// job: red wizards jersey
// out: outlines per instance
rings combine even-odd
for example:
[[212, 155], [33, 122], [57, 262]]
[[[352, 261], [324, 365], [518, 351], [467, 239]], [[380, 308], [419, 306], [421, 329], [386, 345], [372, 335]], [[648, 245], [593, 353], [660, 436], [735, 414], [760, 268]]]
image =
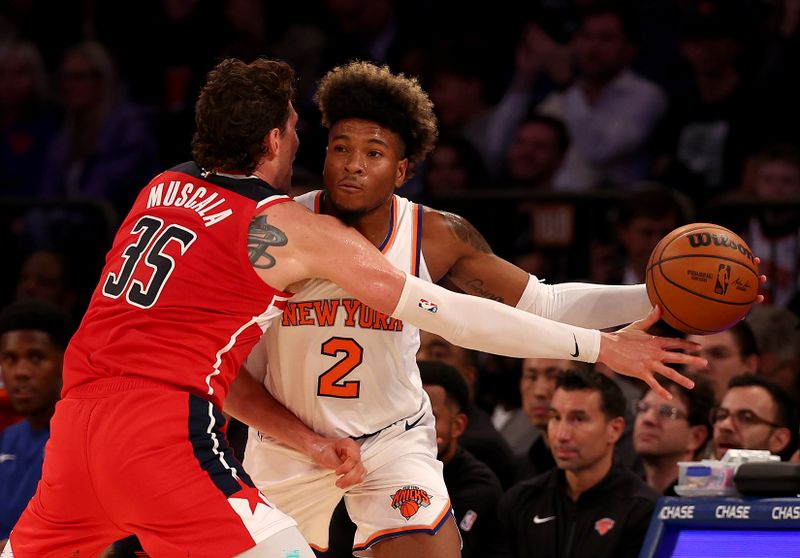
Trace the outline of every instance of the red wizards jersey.
[[262, 281], [251, 266], [247, 244], [248, 227], [254, 215], [273, 204], [291, 200], [255, 177], [240, 178], [206, 173], [192, 161], [158, 175], [143, 189], [115, 237], [99, 282], [80, 327], [68, 345], [64, 359], [62, 397], [73, 387], [103, 378], [123, 377], [149, 379], [194, 393], [219, 405], [243, 362], [272, 319], [281, 312], [291, 294], [274, 289]]

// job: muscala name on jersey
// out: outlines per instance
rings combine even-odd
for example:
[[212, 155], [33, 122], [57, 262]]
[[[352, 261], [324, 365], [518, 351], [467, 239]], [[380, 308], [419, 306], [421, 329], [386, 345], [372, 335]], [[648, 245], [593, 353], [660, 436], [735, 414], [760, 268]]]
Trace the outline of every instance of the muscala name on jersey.
[[[190, 182], [184, 183], [172, 180], [166, 188], [163, 182], [151, 187], [147, 205], [148, 209], [157, 206], [166, 206], [181, 207], [192, 210], [202, 217], [205, 226], [209, 227], [223, 220], [233, 214], [232, 208], [223, 209], [219, 207], [226, 201], [225, 197], [220, 197], [217, 192], [208, 193], [207, 189], [202, 186], [196, 186]], [[213, 210], [217, 210], [213, 213], [209, 213]]]
[[330, 327], [335, 326], [337, 315], [344, 317], [343, 326], [388, 331], [403, 331], [403, 322], [373, 309], [356, 299], [324, 299], [311, 301], [288, 302], [282, 315], [282, 326], [309, 326]]

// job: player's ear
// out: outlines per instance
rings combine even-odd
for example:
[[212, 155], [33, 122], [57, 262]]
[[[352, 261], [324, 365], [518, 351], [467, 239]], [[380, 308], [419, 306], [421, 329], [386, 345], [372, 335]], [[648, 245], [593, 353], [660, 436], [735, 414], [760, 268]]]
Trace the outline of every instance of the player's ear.
[[407, 157], [398, 162], [396, 170], [395, 183], [395, 188], [400, 188], [406, 181], [406, 177], [408, 170], [409, 161]]
[[265, 145], [266, 149], [266, 155], [270, 158], [274, 157], [278, 154], [280, 143], [281, 135], [281, 131], [277, 128], [272, 128], [268, 133], [264, 140]]

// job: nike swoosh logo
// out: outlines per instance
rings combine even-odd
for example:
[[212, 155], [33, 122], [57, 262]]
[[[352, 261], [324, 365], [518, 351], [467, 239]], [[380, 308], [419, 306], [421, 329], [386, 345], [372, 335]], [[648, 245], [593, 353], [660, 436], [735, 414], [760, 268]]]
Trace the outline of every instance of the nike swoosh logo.
[[7, 454], [3, 453], [5, 454], [0, 454], [0, 463], [7, 461], [15, 460], [16, 456], [13, 454]]
[[570, 353], [572, 357], [578, 357], [580, 354], [579, 348], [577, 342], [577, 340], [574, 333], [573, 332], [573, 337], [575, 345], [575, 351], [572, 353]]
[[541, 518], [537, 515], [535, 515], [533, 519], [533, 523], [538, 525], [539, 524], [540, 524], [546, 523], [553, 520], [557, 517], [555, 516], [550, 516], [542, 518]]
[[424, 416], [424, 414], [421, 416], [416, 420], [412, 423], [409, 423], [406, 419], [405, 427], [405, 431], [407, 431], [413, 428], [421, 421]]

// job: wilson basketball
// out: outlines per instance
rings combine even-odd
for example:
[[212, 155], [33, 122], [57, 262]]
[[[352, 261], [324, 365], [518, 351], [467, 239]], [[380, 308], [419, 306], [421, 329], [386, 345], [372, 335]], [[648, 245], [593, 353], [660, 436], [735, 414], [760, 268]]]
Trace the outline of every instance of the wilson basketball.
[[646, 280], [647, 293], [652, 304], [658, 304], [662, 310], [662, 319], [674, 328], [689, 334], [710, 334], [724, 330], [734, 325], [748, 313], [758, 294], [759, 278], [758, 268], [750, 248], [737, 234], [723, 227], [708, 223], [694, 223], [679, 228], [666, 235], [653, 250], [647, 267]]

